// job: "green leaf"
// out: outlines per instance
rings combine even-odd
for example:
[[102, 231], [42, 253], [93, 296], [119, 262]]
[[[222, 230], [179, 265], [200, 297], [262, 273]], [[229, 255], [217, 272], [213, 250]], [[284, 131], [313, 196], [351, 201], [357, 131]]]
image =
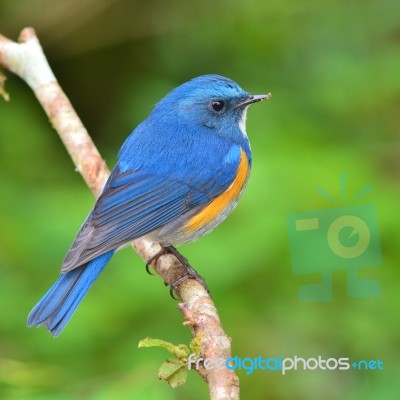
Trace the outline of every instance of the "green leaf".
[[181, 344], [175, 345], [169, 342], [159, 339], [155, 339], [147, 337], [147, 338], [141, 340], [138, 346], [139, 348], [146, 347], [159, 347], [164, 348], [167, 350], [180, 360], [185, 359], [189, 356], [190, 352], [189, 348], [185, 345]]
[[203, 335], [198, 334], [192, 339], [189, 345], [191, 352], [195, 353], [198, 356], [202, 355], [201, 354], [201, 343], [202, 337]]
[[165, 380], [171, 387], [175, 388], [185, 383], [187, 378], [187, 370], [186, 365], [187, 367], [186, 361], [174, 359], [167, 359], [161, 366], [159, 370], [158, 377], [161, 380]]

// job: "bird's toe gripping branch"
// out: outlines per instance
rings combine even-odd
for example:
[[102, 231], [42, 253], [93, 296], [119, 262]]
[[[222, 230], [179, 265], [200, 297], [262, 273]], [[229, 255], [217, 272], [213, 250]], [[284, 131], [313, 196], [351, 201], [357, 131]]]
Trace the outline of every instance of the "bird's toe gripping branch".
[[[174, 294], [175, 289], [181, 284], [185, 281], [189, 279], [194, 279], [200, 283], [208, 293], [211, 297], [210, 291], [206, 283], [204, 278], [200, 276], [194, 268], [189, 264], [188, 259], [178, 252], [178, 250], [174, 246], [171, 245], [167, 246], [162, 246], [161, 250], [146, 262], [146, 271], [151, 275], [153, 275], [149, 269], [150, 265], [157, 262], [160, 257], [166, 254], [171, 254], [175, 256], [178, 260], [184, 269], [184, 274], [173, 281], [169, 284], [170, 288], [170, 294], [172, 298], [177, 299]], [[166, 282], [165, 285], [169, 285]]]

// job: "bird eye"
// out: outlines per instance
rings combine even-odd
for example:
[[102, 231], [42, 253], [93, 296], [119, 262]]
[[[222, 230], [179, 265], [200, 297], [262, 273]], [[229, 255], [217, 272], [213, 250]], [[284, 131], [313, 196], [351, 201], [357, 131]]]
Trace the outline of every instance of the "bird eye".
[[211, 102], [211, 106], [214, 111], [219, 112], [223, 110], [225, 106], [225, 102], [221, 100], [214, 100]]

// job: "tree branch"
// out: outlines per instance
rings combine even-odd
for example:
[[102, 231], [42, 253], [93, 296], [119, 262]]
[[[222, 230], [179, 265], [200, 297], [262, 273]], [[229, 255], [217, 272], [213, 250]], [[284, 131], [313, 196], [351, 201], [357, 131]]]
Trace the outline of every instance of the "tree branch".
[[[89, 135], [62, 89], [58, 83], [47, 61], [34, 30], [26, 27], [20, 34], [19, 43], [13, 42], [0, 34], [0, 65], [22, 78], [32, 89], [64, 144], [76, 167], [95, 196], [99, 195], [105, 182], [109, 175], [109, 171]], [[230, 340], [223, 330], [220, 321], [216, 308], [206, 290], [196, 280], [188, 279], [176, 288], [176, 292], [181, 301], [178, 307], [185, 319], [184, 324], [189, 326], [194, 336], [201, 347], [202, 357], [214, 359], [220, 358], [227, 359], [231, 357]], [[237, 376], [227, 368], [221, 369], [206, 369], [202, 368], [199, 372], [209, 385], [210, 399], [215, 400], [239, 399], [239, 382]], [[165, 282], [169, 284], [177, 280], [185, 274], [185, 270], [176, 257], [169, 254], [160, 257], [152, 266]], [[158, 243], [153, 243], [144, 239], [138, 239], [132, 242], [132, 246], [143, 260], [148, 260], [158, 253], [161, 248]]]

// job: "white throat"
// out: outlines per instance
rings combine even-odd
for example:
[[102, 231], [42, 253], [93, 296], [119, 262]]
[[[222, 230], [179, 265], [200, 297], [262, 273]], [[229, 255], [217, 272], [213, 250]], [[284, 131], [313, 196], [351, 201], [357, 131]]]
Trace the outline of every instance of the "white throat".
[[243, 111], [242, 116], [239, 122], [239, 128], [244, 137], [246, 138], [248, 137], [246, 131], [246, 125], [247, 111], [248, 107], [247, 105]]

